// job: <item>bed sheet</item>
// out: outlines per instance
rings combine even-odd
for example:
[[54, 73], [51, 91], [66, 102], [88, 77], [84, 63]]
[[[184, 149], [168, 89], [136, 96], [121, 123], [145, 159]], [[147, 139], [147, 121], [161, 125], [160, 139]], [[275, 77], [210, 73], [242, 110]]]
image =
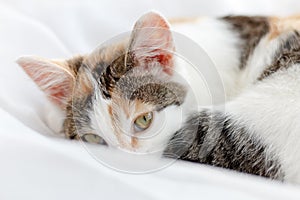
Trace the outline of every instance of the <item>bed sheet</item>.
[[[107, 199], [235, 199], [239, 200], [254, 199], [300, 199], [300, 191], [299, 186], [278, 183], [265, 179], [200, 165], [178, 161], [167, 167], [152, 173], [134, 174], [118, 172], [96, 161], [81, 143], [65, 140], [60, 137], [53, 137], [57, 131], [57, 108], [47, 101], [43, 95], [15, 62], [18, 56], [32, 54], [52, 58], [63, 58], [76, 54], [89, 52], [102, 42], [117, 34], [130, 30], [135, 20], [142, 14], [151, 9], [157, 10], [168, 17], [206, 15], [247, 14], [255, 14], [282, 15], [293, 14], [300, 11], [300, 2], [296, 0], [274, 1], [269, 0], [261, 1], [219, 0], [204, 1], [188, 0], [184, 1], [152, 0], [143, 0], [135, 1], [131, 0], [117, 1], [104, 0], [100, 1], [92, 0], [64, 0], [42, 1], [35, 0], [19, 1], [5, 1], [1, 0], [0, 5], [0, 126], [0, 199]], [[98, 147], [104, 156], [117, 158], [122, 162], [126, 162], [118, 152], [110, 151], [103, 147]], [[133, 166], [139, 164], [134, 162], [127, 164]]]

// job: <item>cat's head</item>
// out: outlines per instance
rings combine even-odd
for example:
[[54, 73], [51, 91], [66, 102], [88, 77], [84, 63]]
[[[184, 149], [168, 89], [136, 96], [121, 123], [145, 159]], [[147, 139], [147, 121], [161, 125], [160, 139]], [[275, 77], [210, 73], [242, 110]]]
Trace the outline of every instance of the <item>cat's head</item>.
[[107, 45], [97, 49], [90, 54], [83, 56], [78, 56], [68, 60], [49, 60], [36, 57], [22, 57], [18, 61], [25, 71], [47, 95], [51, 101], [60, 107], [62, 111], [66, 113], [66, 118], [63, 126], [63, 130], [67, 136], [77, 138], [81, 135], [84, 140], [92, 142], [99, 142], [95, 135], [99, 135], [104, 138], [109, 145], [116, 146], [132, 151], [143, 152], [154, 151], [163, 147], [179, 127], [181, 122], [181, 110], [180, 105], [184, 102], [187, 90], [174, 75], [175, 62], [174, 55], [175, 48], [171, 31], [168, 23], [163, 17], [156, 13], [150, 12], [141, 17], [136, 23], [129, 39], [120, 43]]

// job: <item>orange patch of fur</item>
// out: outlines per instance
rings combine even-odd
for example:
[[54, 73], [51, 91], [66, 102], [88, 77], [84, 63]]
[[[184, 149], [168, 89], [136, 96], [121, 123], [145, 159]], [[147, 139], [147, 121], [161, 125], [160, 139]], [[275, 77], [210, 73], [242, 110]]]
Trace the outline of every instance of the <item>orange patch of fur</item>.
[[139, 146], [139, 142], [138, 138], [134, 137], [131, 137], [131, 144], [132, 148], [138, 148]]
[[140, 113], [144, 112], [145, 108], [144, 109], [145, 105], [146, 104], [144, 104], [140, 101], [136, 100], [135, 103], [135, 113], [139, 114]]
[[168, 20], [170, 24], [177, 24], [188, 23], [192, 23], [196, 22], [201, 18], [197, 17], [183, 17], [179, 18], [172, 18]]
[[79, 84], [81, 88], [81, 91], [86, 94], [87, 93], [91, 93], [93, 89], [91, 81], [90, 82], [89, 77], [84, 74], [80, 74], [82, 75], [79, 78]]
[[108, 112], [111, 117], [112, 117], [113, 113], [112, 112], [112, 106], [110, 104], [108, 107]]
[[136, 100], [135, 103], [135, 107], [134, 114], [135, 116], [139, 116], [139, 115], [147, 113], [152, 111], [155, 108], [151, 105], [147, 104], [140, 102], [142, 101]]
[[108, 108], [108, 112], [111, 118], [111, 120], [112, 124], [111, 122], [114, 131], [113, 132], [113, 133], [116, 137], [118, 141], [121, 145], [122, 146], [129, 146], [127, 145], [126, 145], [125, 141], [122, 140], [122, 134], [120, 128], [116, 123], [115, 117], [114, 117], [113, 113], [113, 109], [111, 105], [109, 105]]
[[269, 19], [270, 27], [270, 31], [268, 35], [269, 39], [270, 40], [274, 39], [283, 34], [294, 30], [300, 30], [300, 16], [298, 15], [293, 15], [295, 16], [283, 17], [282, 18], [276, 17], [270, 17]]
[[132, 101], [134, 102], [130, 102], [127, 100], [122, 98], [121, 99], [119, 94], [113, 93], [112, 94], [112, 103], [113, 104], [108, 106], [108, 113], [110, 114], [113, 127], [115, 136], [122, 147], [130, 149], [132, 148], [135, 149], [139, 147], [140, 146], [139, 139], [136, 137], [131, 137], [129, 142], [126, 142], [126, 137], [129, 137], [125, 135], [124, 135], [121, 130], [116, 121], [115, 117], [113, 113], [114, 111], [112, 105], [116, 106], [118, 107], [119, 112], [123, 112], [125, 115], [127, 119], [129, 119], [133, 120], [140, 115], [149, 112], [153, 110], [153, 106], [144, 103], [138, 100]]

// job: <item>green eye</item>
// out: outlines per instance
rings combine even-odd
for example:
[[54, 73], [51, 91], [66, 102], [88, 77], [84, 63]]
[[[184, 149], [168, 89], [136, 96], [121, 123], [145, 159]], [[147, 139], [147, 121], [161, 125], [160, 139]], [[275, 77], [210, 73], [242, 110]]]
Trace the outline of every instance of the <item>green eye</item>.
[[87, 133], [89, 134], [85, 134], [81, 136], [81, 139], [85, 142], [91, 143], [94, 144], [104, 144], [105, 146], [106, 142], [99, 136], [91, 133]]
[[146, 130], [151, 124], [153, 118], [153, 114], [152, 112], [148, 112], [150, 113], [143, 114], [136, 118], [136, 120], [134, 122], [134, 128], [136, 132], [140, 132]]

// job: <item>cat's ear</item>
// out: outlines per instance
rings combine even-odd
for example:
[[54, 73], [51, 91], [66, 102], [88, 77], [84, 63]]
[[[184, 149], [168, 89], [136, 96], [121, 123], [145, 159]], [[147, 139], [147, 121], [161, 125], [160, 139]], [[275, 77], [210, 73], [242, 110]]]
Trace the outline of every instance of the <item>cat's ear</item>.
[[[60, 107], [64, 109], [68, 101], [71, 97], [71, 95], [75, 79], [74, 65], [79, 64], [79, 57], [76, 57], [73, 59], [63, 61], [57, 61], [45, 59], [39, 57], [31, 56], [26, 56], [24, 57], [20, 57], [17, 62], [39, 87], [43, 91], [44, 91], [50, 100]], [[76, 62], [74, 59], [77, 59]]]
[[172, 74], [174, 45], [173, 39], [169, 24], [166, 19], [157, 13], [153, 12], [149, 12], [141, 17], [136, 23], [132, 32], [128, 50], [129, 54], [133, 54], [133, 59], [141, 65], [148, 66], [146, 65], [152, 62], [159, 62], [162, 67], [164, 68], [163, 71], [170, 75]]

